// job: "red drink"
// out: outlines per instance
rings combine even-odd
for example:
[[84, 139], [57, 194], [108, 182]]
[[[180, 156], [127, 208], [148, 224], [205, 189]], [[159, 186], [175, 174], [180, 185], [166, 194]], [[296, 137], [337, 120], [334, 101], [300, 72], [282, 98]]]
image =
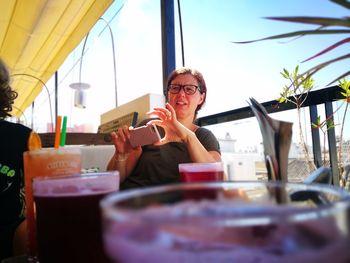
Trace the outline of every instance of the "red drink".
[[[224, 170], [223, 163], [217, 162], [213, 163], [185, 163], [179, 164], [180, 177], [182, 182], [190, 183], [195, 182], [224, 181]], [[187, 198], [199, 200], [204, 198], [209, 199], [215, 199], [217, 192], [210, 189], [193, 189], [185, 193]]]
[[215, 163], [185, 163], [179, 164], [179, 170], [182, 183], [183, 182], [191, 182], [212, 181], [223, 181], [224, 179], [224, 172], [223, 163], [217, 162]]
[[190, 172], [184, 171], [180, 173], [181, 177], [181, 180], [184, 182], [191, 182], [210, 181], [223, 181], [224, 179], [224, 172], [222, 171], [212, 171], [194, 172]]
[[54, 177], [43, 180], [35, 180], [33, 185], [34, 191], [34, 198], [36, 209], [37, 233], [40, 263], [50, 262], [94, 262], [98, 263], [108, 262], [103, 249], [101, 223], [101, 216], [99, 206], [99, 202], [104, 196], [118, 190], [119, 183], [116, 173], [96, 174], [65, 177]]

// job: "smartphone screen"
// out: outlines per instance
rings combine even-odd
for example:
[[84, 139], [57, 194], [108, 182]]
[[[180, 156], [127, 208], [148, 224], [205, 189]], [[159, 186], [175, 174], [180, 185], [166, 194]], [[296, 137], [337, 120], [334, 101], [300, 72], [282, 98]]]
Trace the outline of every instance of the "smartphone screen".
[[148, 145], [152, 144], [160, 140], [161, 138], [157, 129], [156, 125], [150, 125], [146, 126], [147, 125], [139, 127], [138, 127], [134, 129], [130, 130], [130, 142], [132, 147]]

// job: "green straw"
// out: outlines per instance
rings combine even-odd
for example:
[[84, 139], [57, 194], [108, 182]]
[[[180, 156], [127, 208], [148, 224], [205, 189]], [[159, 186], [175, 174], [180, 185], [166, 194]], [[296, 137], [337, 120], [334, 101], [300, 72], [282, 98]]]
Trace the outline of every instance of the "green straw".
[[66, 140], [66, 136], [67, 120], [67, 116], [64, 116], [63, 118], [62, 129], [60, 139], [60, 145], [61, 147], [65, 146]]

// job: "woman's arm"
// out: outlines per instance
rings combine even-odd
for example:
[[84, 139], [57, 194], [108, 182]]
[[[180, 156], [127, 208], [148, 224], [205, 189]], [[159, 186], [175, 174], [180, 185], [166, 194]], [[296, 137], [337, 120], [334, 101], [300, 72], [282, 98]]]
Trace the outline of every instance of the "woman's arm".
[[118, 128], [117, 133], [113, 132], [111, 134], [112, 140], [115, 147], [115, 152], [107, 166], [107, 170], [118, 170], [120, 174], [120, 182], [124, 181], [126, 177], [130, 175], [137, 163], [142, 153], [142, 149], [139, 145], [135, 148], [132, 147], [129, 140], [130, 138], [129, 127], [125, 126]]
[[118, 170], [120, 175], [120, 182], [122, 182], [130, 175], [137, 163], [142, 152], [142, 149], [137, 149], [127, 154], [123, 153], [123, 154], [119, 153], [116, 151], [109, 162], [107, 166], [107, 170]]
[[195, 133], [189, 130], [188, 134], [183, 140], [184, 143], [186, 143], [191, 159], [194, 162], [221, 162], [221, 156], [219, 152], [215, 151], [210, 151], [206, 150], [195, 134]]

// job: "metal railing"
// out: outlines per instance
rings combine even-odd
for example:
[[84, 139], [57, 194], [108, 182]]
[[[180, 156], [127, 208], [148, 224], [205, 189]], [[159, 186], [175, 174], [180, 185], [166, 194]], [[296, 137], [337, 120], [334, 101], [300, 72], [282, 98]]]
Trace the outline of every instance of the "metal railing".
[[[310, 117], [310, 122], [312, 141], [312, 147], [315, 166], [318, 168], [322, 166], [322, 156], [320, 136], [319, 129], [312, 128], [312, 123], [318, 123], [318, 112], [317, 105], [324, 104], [326, 117], [333, 122], [333, 111], [334, 113], [332, 102], [345, 98], [341, 94], [342, 89], [338, 86], [333, 86], [324, 89], [316, 90], [300, 96], [307, 96], [305, 101], [301, 107], [309, 107]], [[254, 115], [250, 107], [248, 106], [241, 108], [235, 109], [219, 113], [198, 118], [197, 123], [200, 126], [205, 126], [224, 123], [254, 117]], [[327, 126], [327, 133], [329, 152], [329, 157], [332, 174], [332, 182], [335, 186], [340, 184], [340, 179], [338, 167], [338, 163], [336, 139], [335, 131], [333, 126]], [[264, 106], [268, 113], [275, 113], [293, 109], [296, 109], [296, 105], [290, 102], [284, 103], [280, 103], [275, 100], [268, 101], [260, 104]], [[292, 97], [289, 98], [293, 101]]]

